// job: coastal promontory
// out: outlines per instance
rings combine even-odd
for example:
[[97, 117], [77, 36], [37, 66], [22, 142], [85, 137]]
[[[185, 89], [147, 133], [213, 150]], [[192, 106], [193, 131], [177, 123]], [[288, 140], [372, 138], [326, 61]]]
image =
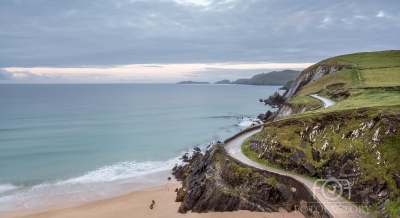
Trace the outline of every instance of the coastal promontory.
[[293, 80], [300, 74], [300, 71], [292, 70], [284, 70], [282, 71], [275, 71], [267, 73], [264, 73], [258, 74], [249, 79], [239, 79], [235, 81], [232, 82], [232, 84], [253, 85], [285, 85], [288, 81]]
[[214, 83], [215, 84], [231, 84], [231, 82], [229, 80], [225, 79], [226, 80], [222, 80]]
[[[307, 181], [311, 184], [300, 196], [307, 197], [314, 184], [314, 180], [321, 181], [324, 186], [337, 190], [341, 188], [338, 195], [346, 199], [344, 205], [349, 200], [362, 209], [358, 217], [398, 217], [400, 205], [400, 174], [399, 161], [400, 151], [399, 147], [400, 135], [400, 84], [399, 75], [400, 51], [383, 51], [358, 53], [333, 57], [317, 63], [302, 71], [282, 96], [277, 92], [263, 102], [279, 109], [274, 112], [269, 111], [259, 116], [266, 124], [256, 127], [261, 130], [246, 139], [239, 150], [235, 150], [255, 162], [263, 165], [312, 178]], [[194, 155], [187, 165], [175, 167], [174, 172], [177, 179], [183, 181], [183, 186], [178, 192], [177, 201], [182, 202], [179, 212], [184, 213], [188, 211], [198, 212], [243, 210], [260, 211], [275, 211], [279, 206], [290, 211], [295, 207], [306, 203], [294, 201], [302, 186], [295, 187], [297, 191], [293, 192], [294, 183], [275, 175], [244, 164], [225, 152], [224, 142], [202, 154]], [[315, 94], [336, 103], [327, 109], [322, 101], [315, 98]], [[326, 217], [344, 217], [337, 214], [332, 214]], [[303, 213], [307, 217], [316, 217], [309, 214]]]
[[190, 81], [184, 81], [176, 83], [177, 84], [209, 84], [209, 82], [204, 82]]

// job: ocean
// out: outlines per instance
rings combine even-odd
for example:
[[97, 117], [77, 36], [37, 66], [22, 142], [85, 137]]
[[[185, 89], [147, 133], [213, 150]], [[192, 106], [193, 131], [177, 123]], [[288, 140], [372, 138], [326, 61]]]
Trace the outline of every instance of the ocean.
[[250, 119], [260, 114], [272, 109], [257, 100], [266, 98], [278, 90], [278, 86], [209, 85], [141, 84], [54, 84], [38, 85], [19, 84], [17, 85], [0, 85], [0, 211], [26, 207], [33, 208], [73, 201], [92, 201], [126, 193], [141, 188], [165, 184], [174, 164], [180, 163], [179, 156], [196, 146], [204, 150], [210, 142], [226, 139], [252, 123]]

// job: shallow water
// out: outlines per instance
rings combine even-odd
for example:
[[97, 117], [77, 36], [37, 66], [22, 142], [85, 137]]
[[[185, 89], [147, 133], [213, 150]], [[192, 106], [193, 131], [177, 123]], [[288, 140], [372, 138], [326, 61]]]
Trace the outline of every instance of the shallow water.
[[165, 176], [178, 161], [181, 154], [194, 146], [204, 148], [213, 140], [224, 140], [252, 123], [246, 117], [254, 117], [270, 109], [258, 100], [269, 96], [280, 87], [274, 86], [205, 85], [146, 84], [125, 84], [69, 85], [0, 85], [0, 211], [20, 207], [38, 207], [65, 201], [92, 200], [103, 198], [120, 193], [119, 184], [133, 184], [130, 188], [153, 185], [165, 182]]

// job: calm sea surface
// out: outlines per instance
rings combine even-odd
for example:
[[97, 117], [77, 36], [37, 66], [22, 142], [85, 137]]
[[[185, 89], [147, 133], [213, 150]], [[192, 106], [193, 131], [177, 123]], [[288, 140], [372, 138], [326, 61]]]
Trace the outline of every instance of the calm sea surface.
[[275, 86], [209, 85], [139, 84], [69, 85], [0, 85], [0, 210], [7, 210], [20, 207], [38, 207], [66, 201], [93, 200], [108, 197], [122, 192], [120, 184], [129, 184], [123, 190], [165, 183], [170, 170], [179, 160], [180, 155], [194, 146], [204, 148], [213, 140], [223, 140], [249, 125], [250, 121], [238, 117], [254, 117], [271, 109], [258, 101], [269, 96], [279, 88]]

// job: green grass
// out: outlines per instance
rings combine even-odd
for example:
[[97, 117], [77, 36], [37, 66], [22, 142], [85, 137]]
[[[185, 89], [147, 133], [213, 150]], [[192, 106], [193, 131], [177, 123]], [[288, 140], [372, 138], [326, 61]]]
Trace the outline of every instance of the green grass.
[[[392, 107], [376, 107], [366, 108], [364, 113], [368, 117], [357, 120], [354, 117], [359, 113], [355, 110], [345, 110], [320, 113], [322, 112], [304, 113], [270, 123], [259, 133], [253, 136], [252, 139], [258, 141], [277, 141], [283, 146], [292, 152], [286, 153], [276, 152], [275, 155], [279, 156], [281, 160], [276, 163], [287, 163], [289, 157], [294, 150], [303, 151], [306, 156], [303, 160], [313, 165], [317, 169], [321, 167], [335, 155], [346, 152], [357, 153], [361, 155], [357, 160], [362, 172], [361, 178], [365, 180], [376, 180], [382, 183], [387, 182], [392, 190], [397, 190], [395, 182], [392, 177], [393, 174], [400, 173], [398, 166], [400, 154], [400, 134], [389, 135], [385, 135], [382, 121], [379, 122], [375, 128], [371, 130], [367, 129], [363, 132], [363, 137], [355, 138], [342, 138], [342, 135], [359, 128], [361, 123], [369, 122], [379, 114], [385, 115], [400, 114], [400, 109], [397, 105]], [[299, 133], [311, 125], [315, 125], [316, 120], [322, 120], [328, 115], [333, 117], [340, 118], [345, 123], [338, 133], [333, 133], [331, 127], [337, 126], [340, 121], [330, 121], [329, 125], [318, 134], [314, 143], [307, 142], [305, 149], [300, 146], [302, 140]], [[321, 150], [325, 140], [328, 141], [330, 147], [335, 149], [329, 149], [323, 153], [327, 157], [319, 162], [313, 161], [311, 150], [311, 146]], [[246, 144], [243, 144], [242, 149], [244, 154], [256, 162], [277, 168], [277, 166], [263, 159], [258, 157], [258, 154], [248, 149]], [[381, 128], [381, 135], [383, 143], [379, 144], [376, 150], [371, 153], [369, 151], [372, 146], [369, 142], [377, 128]], [[379, 165], [377, 162], [375, 151], [378, 151], [381, 153], [381, 160]], [[396, 191], [391, 193], [391, 197], [395, 197]], [[399, 123], [396, 129], [400, 129]]]
[[[334, 100], [338, 103], [325, 111], [329, 111], [347, 109], [352, 109], [362, 107], [368, 107], [387, 106], [400, 105], [400, 69], [400, 51], [385, 51], [379, 52], [359, 53], [335, 57], [322, 61], [317, 64], [335, 64], [348, 65], [354, 67], [353, 69], [344, 70], [326, 75], [302, 87], [300, 91], [292, 98], [286, 102], [295, 108], [305, 108], [309, 110], [322, 104], [319, 100], [311, 98], [307, 95], [318, 93], [317, 94]], [[342, 93], [348, 93], [349, 97], [346, 96]]]
[[[283, 171], [290, 173], [294, 173], [290, 171], [286, 170], [266, 161], [266, 160], [259, 157], [258, 158], [258, 154], [252, 151], [247, 148], [249, 144], [249, 139], [247, 139], [242, 145], [242, 150], [243, 154], [252, 160], [263, 165]], [[342, 195], [341, 198], [349, 202], [350, 203], [355, 205], [362, 209], [365, 212], [372, 213], [371, 208], [369, 208], [363, 205], [357, 204], [349, 199], [345, 196]], [[295, 174], [315, 182], [316, 181], [321, 186], [325, 184], [325, 183], [315, 176], [313, 177], [303, 174]], [[272, 178], [268, 178], [266, 182], [269, 184], [276, 184], [277, 182], [275, 178], [271, 177]], [[325, 187], [331, 190], [335, 190], [330, 186], [329, 185]], [[341, 193], [335, 192], [339, 195]]]
[[[250, 159], [260, 164], [276, 169], [286, 172], [290, 173], [294, 173], [294, 172], [283, 169], [276, 165], [271, 163], [266, 160], [259, 157], [258, 154], [248, 149], [248, 147], [250, 139], [246, 139], [244, 143], [243, 143], [241, 147], [242, 151], [243, 154]], [[314, 181], [318, 179], [320, 178], [318, 178], [303, 174], [295, 174], [311, 180]], [[323, 184], [322, 182], [321, 185]]]
[[295, 108], [304, 108], [304, 107], [308, 110], [318, 107], [323, 106], [323, 104], [321, 101], [311, 97], [308, 95], [317, 93], [322, 96], [326, 96], [324, 90], [330, 91], [330, 86], [337, 84], [343, 84], [342, 89], [346, 89], [354, 87], [359, 84], [358, 77], [355, 70], [349, 69], [351, 70], [347, 70], [341, 71], [324, 76], [317, 80], [310, 83], [306, 85], [291, 99], [286, 102], [287, 103]]
[[266, 179], [268, 184], [275, 185], [277, 184], [277, 180], [273, 177], [269, 177], [271, 178]]
[[269, 163], [269, 162], [264, 159], [258, 157], [258, 154], [255, 153], [248, 149], [248, 144], [249, 146], [250, 140], [248, 139], [246, 139], [242, 145], [242, 150], [243, 154], [252, 160], [257, 162], [258, 163], [271, 167], [278, 169], [278, 167], [274, 165]]
[[360, 69], [369, 68], [392, 67], [400, 67], [400, 50], [393, 50], [391, 51], [369, 52], [356, 53], [338, 56], [331, 58], [325, 60], [319, 63], [329, 64], [344, 65], [349, 65]]
[[[360, 178], [365, 181], [375, 180], [381, 183], [387, 183], [391, 190], [390, 197], [391, 201], [387, 207], [387, 212], [399, 218], [400, 204], [399, 191], [392, 176], [400, 172], [399, 164], [400, 150], [400, 123], [397, 124], [397, 133], [393, 135], [386, 135], [383, 120], [379, 121], [373, 129], [363, 131], [362, 137], [356, 138], [341, 138], [350, 132], [359, 128], [362, 123], [369, 122], [379, 114], [388, 117], [392, 115], [400, 116], [400, 51], [384, 51], [378, 52], [359, 53], [334, 57], [323, 61], [317, 64], [326, 64], [345, 65], [351, 68], [326, 75], [302, 87], [298, 93], [286, 103], [297, 109], [304, 109], [308, 110], [323, 105], [320, 101], [308, 96], [315, 93], [333, 100], [337, 103], [330, 107], [297, 114], [267, 124], [263, 130], [252, 137], [252, 140], [267, 142], [277, 141], [287, 150], [283, 153], [281, 150], [273, 151], [277, 160], [268, 161], [259, 157], [259, 154], [248, 149], [248, 140], [242, 146], [242, 150], [245, 155], [256, 162], [270, 167], [277, 168], [288, 163], [290, 155], [296, 151], [303, 151], [306, 156], [303, 161], [312, 164], [316, 169], [320, 168], [336, 155], [341, 155], [345, 152], [357, 153], [361, 156], [356, 161], [362, 173]], [[334, 117], [330, 119], [325, 129], [321, 130], [316, 138], [315, 142], [308, 142], [305, 149], [300, 146], [302, 139], [299, 134], [310, 125], [314, 125], [327, 117]], [[311, 147], [321, 149], [326, 140], [331, 148], [323, 153], [326, 157], [319, 162], [313, 161]], [[373, 134], [380, 127], [381, 142], [374, 151], [370, 153], [370, 149], [373, 145], [371, 141]], [[339, 118], [345, 123], [337, 133], [333, 131], [333, 127], [337, 126], [340, 121], [334, 118]], [[365, 118], [356, 118], [359, 109], [364, 109]], [[380, 152], [381, 160], [378, 165], [376, 151]]]
[[330, 111], [346, 109], [351, 109], [363, 107], [373, 107], [392, 106], [400, 104], [400, 91], [393, 91], [371, 90], [367, 90], [362, 89], [358, 90], [353, 90], [349, 98], [339, 102], [337, 104], [330, 107], [325, 110]]
[[386, 211], [390, 216], [391, 217], [395, 218], [395, 217], [399, 218], [400, 216], [400, 197], [398, 198], [396, 198], [398, 199], [394, 201], [390, 201], [386, 206]]
[[400, 86], [400, 67], [395, 67], [393, 68], [388, 68], [372, 69], [360, 70], [360, 75], [362, 79], [365, 88], [366, 87], [383, 87]]
[[287, 102], [290, 105], [294, 108], [300, 110], [304, 108], [305, 108], [306, 111], [311, 110], [322, 107], [323, 105], [323, 103], [319, 100], [311, 97], [307, 95], [303, 96], [300, 96], [297, 98], [292, 99]]

